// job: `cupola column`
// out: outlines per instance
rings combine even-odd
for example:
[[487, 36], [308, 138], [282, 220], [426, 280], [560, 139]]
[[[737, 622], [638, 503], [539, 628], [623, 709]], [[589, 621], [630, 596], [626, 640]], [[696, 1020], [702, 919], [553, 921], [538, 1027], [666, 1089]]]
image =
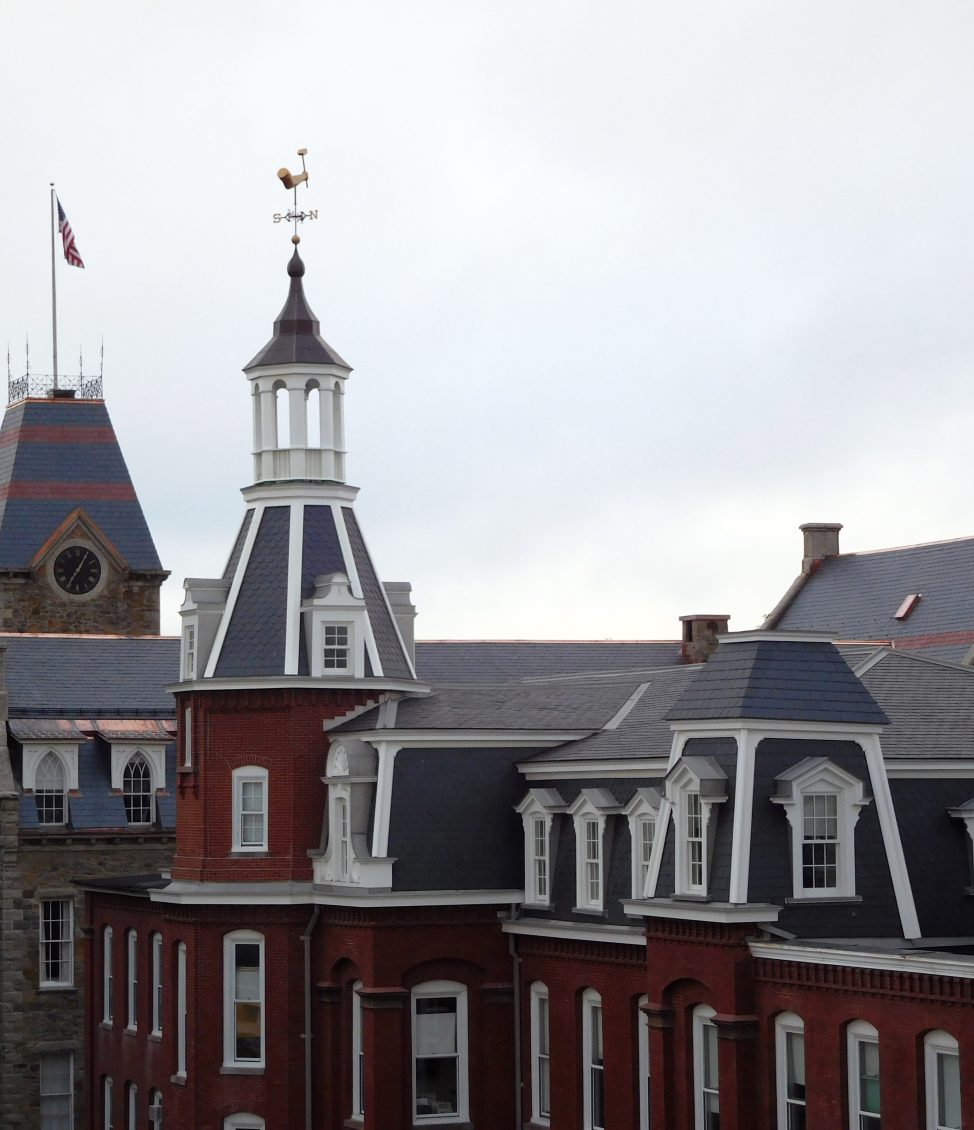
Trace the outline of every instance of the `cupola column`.
[[294, 448], [307, 448], [308, 444], [307, 413], [307, 388], [292, 387], [288, 389], [289, 411], [289, 447]]

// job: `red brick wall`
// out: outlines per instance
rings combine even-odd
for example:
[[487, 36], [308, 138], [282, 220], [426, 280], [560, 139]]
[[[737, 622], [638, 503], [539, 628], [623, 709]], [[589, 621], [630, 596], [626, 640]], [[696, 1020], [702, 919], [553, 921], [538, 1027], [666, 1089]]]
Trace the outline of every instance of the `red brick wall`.
[[[193, 771], [179, 773], [178, 794], [177, 848], [172, 871], [174, 879], [217, 882], [307, 880], [313, 875], [307, 852], [320, 846], [326, 791], [321, 779], [324, 774], [328, 741], [322, 724], [369, 700], [366, 692], [281, 689], [177, 694], [177, 717], [181, 726], [187, 705], [193, 712]], [[248, 764], [268, 769], [268, 853], [232, 853], [232, 770]]]

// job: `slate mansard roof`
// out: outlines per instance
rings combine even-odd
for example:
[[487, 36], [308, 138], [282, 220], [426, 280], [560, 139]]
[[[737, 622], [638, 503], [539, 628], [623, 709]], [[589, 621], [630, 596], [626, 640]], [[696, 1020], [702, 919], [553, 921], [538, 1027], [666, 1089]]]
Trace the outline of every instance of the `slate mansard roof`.
[[[924, 651], [939, 658], [962, 662], [974, 649], [974, 537], [871, 552], [840, 554], [823, 559], [771, 626], [784, 630], [826, 630], [846, 639], [891, 640], [898, 647]], [[903, 621], [894, 618], [903, 601], [914, 593], [922, 598]]]
[[534, 677], [572, 675], [610, 671], [623, 672], [673, 666], [681, 663], [681, 644], [677, 641], [580, 640], [552, 641], [518, 640], [478, 640], [468, 641], [439, 640], [415, 642], [415, 662], [418, 676], [430, 682], [496, 682]]
[[161, 571], [161, 564], [104, 402], [66, 398], [53, 400], [25, 400], [8, 408], [0, 428], [0, 569], [27, 569], [52, 532], [74, 511], [80, 508], [91, 517], [133, 571]]
[[725, 638], [683, 696], [673, 706], [667, 716], [670, 721], [752, 719], [873, 725], [886, 725], [889, 720], [831, 642], [825, 639], [774, 639], [772, 633], [760, 632]]

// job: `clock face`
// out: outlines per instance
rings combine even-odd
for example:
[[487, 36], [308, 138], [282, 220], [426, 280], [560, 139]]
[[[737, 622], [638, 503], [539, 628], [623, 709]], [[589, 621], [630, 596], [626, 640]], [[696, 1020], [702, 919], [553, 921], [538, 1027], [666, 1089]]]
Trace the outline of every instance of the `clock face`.
[[102, 567], [100, 559], [94, 551], [83, 545], [71, 545], [59, 553], [54, 562], [53, 574], [56, 582], [63, 591], [71, 595], [83, 595], [91, 592], [101, 580]]

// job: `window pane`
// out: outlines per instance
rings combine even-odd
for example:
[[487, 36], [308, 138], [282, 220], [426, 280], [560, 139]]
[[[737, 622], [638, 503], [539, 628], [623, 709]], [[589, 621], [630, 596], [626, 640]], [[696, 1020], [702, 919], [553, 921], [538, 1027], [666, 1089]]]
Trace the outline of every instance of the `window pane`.
[[860, 1041], [858, 1045], [859, 1049], [860, 1095], [860, 1110], [866, 1114], [877, 1115], [881, 1113], [880, 1106], [879, 1051], [877, 1043], [872, 1042]]
[[416, 1056], [455, 1055], [457, 1051], [457, 1003], [455, 998], [419, 998], [416, 1002]]
[[416, 1058], [416, 1115], [454, 1114], [458, 1112], [457, 1101], [458, 1097], [457, 1060], [454, 1056], [447, 1058]]
[[73, 1119], [73, 1071], [72, 1056], [69, 1052], [42, 1056], [40, 1060], [40, 1120], [41, 1130], [71, 1130]]
[[957, 1130], [961, 1127], [959, 1058], [957, 1054], [937, 1053], [937, 1109], [938, 1129]]
[[259, 943], [239, 943], [234, 946], [235, 957], [234, 990], [235, 1058], [239, 1060], [259, 1060], [261, 1056], [260, 950]]

